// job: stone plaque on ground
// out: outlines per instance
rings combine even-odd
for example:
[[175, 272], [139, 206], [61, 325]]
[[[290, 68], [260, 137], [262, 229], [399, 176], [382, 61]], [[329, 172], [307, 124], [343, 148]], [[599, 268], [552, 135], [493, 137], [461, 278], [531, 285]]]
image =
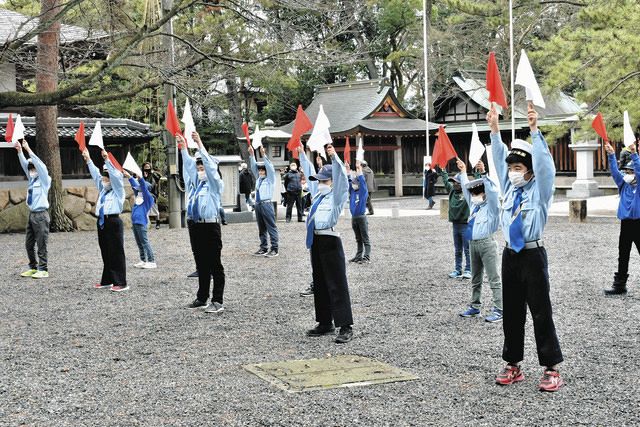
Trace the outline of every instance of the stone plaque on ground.
[[294, 360], [246, 365], [243, 368], [275, 386], [289, 392], [297, 392], [328, 389], [333, 388], [360, 386], [393, 382], [416, 380], [416, 376], [400, 369], [374, 359], [355, 355], [339, 355], [334, 357], [320, 359]]

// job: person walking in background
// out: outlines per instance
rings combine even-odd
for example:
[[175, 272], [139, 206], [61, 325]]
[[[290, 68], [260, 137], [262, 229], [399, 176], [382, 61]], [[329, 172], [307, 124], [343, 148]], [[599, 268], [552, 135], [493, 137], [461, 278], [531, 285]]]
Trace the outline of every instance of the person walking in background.
[[149, 190], [151, 185], [142, 177], [137, 177], [134, 173], [133, 177], [126, 169], [123, 172], [124, 177], [128, 179], [134, 193], [134, 204], [131, 211], [132, 227], [135, 240], [139, 250], [140, 261], [133, 266], [137, 268], [150, 269], [157, 269], [153, 251], [150, 244], [147, 231], [148, 227], [148, 214], [155, 201]]
[[124, 228], [122, 220], [119, 216], [122, 212], [125, 198], [123, 175], [111, 162], [106, 151], [102, 149], [102, 155], [104, 162], [102, 173], [91, 160], [89, 152], [86, 148], [82, 153], [99, 193], [95, 208], [95, 213], [97, 217], [98, 239], [104, 266], [100, 282], [93, 287], [97, 289], [110, 289], [115, 292], [121, 292], [129, 289], [126, 278], [126, 260], [124, 248]]
[[243, 162], [239, 167], [239, 190], [240, 194], [244, 195], [247, 206], [253, 208], [253, 203], [251, 199], [251, 194], [253, 190], [255, 185], [255, 181], [252, 173], [248, 170], [247, 163]]
[[150, 192], [153, 196], [154, 202], [150, 210], [148, 216], [157, 218], [156, 219], [155, 229], [160, 229], [160, 217], [158, 204], [159, 192], [161, 176], [158, 172], [153, 170], [150, 162], [145, 162], [142, 166], [143, 177], [150, 185]]
[[436, 171], [432, 167], [430, 163], [426, 163], [425, 165], [423, 183], [423, 197], [428, 200], [428, 205], [427, 209], [432, 209], [435, 204], [433, 198], [435, 195], [435, 186], [437, 181], [438, 175]]
[[368, 191], [360, 162], [356, 160], [356, 168], [355, 175], [352, 175], [348, 164], [346, 165], [349, 178], [350, 211], [352, 219], [352, 228], [354, 232], [357, 244], [357, 251], [355, 256], [348, 261], [363, 264], [370, 263], [370, 256], [371, 248], [368, 230], [368, 220], [366, 216], [366, 203], [368, 196]]
[[284, 185], [286, 192], [286, 222], [291, 222], [293, 207], [295, 203], [297, 214], [298, 222], [303, 222], [303, 216], [302, 199], [301, 195], [302, 191], [301, 176], [297, 163], [292, 162], [289, 167], [289, 171], [284, 174]]
[[[52, 182], [46, 166], [30, 148], [26, 140], [22, 139], [22, 144], [18, 141], [15, 146], [18, 152], [18, 157], [22, 168], [28, 179], [28, 187], [26, 204], [29, 209], [29, 215], [26, 227], [25, 245], [29, 262], [29, 269], [21, 273], [21, 277], [30, 277], [35, 279], [48, 278], [48, 252], [47, 248], [50, 223], [48, 193]], [[29, 160], [24, 155], [23, 150], [29, 154]], [[35, 248], [37, 243], [37, 260]]]
[[368, 194], [366, 205], [368, 210], [368, 215], [374, 215], [374, 211], [371, 200], [372, 194], [377, 191], [377, 184], [375, 179], [375, 175], [372, 169], [368, 165], [366, 161], [362, 160], [361, 163], [364, 176], [367, 184]]
[[[471, 275], [469, 246], [469, 242], [465, 237], [465, 233], [467, 228], [469, 213], [469, 208], [463, 194], [459, 175], [450, 177], [446, 170], [441, 170], [440, 174], [444, 183], [446, 190], [449, 194], [448, 218], [452, 225], [454, 246], [455, 262], [455, 269], [449, 275], [450, 278], [458, 278], [471, 279]], [[464, 252], [465, 264], [464, 273], [462, 269], [462, 258]]]
[[607, 153], [612, 177], [618, 189], [620, 198], [617, 212], [617, 216], [620, 221], [618, 269], [614, 276], [612, 288], [604, 290], [605, 295], [621, 295], [627, 293], [627, 286], [630, 252], [634, 243], [640, 254], [640, 194], [637, 190], [637, 178], [640, 173], [640, 161], [634, 144], [629, 147], [629, 162], [622, 166], [622, 172], [618, 169], [615, 159], [615, 151], [609, 143], [605, 143], [605, 149]]
[[[254, 149], [249, 146], [249, 161], [250, 169], [256, 179], [255, 198], [255, 204], [256, 220], [258, 225], [260, 241], [260, 248], [254, 255], [259, 256], [274, 257], [278, 257], [278, 231], [276, 223], [274, 207], [272, 201], [275, 185], [278, 178], [274, 167], [270, 159], [266, 156], [264, 148], [261, 145], [260, 150], [265, 163], [256, 164], [254, 153]], [[268, 243], [267, 236], [268, 234], [271, 246], [270, 252], [268, 249]]]

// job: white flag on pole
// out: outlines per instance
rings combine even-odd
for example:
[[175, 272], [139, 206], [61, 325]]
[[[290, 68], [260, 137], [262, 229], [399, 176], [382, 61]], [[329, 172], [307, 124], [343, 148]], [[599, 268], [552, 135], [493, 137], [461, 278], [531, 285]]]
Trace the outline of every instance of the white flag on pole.
[[623, 125], [624, 133], [624, 143], [625, 147], [628, 147], [634, 144], [636, 140], [635, 135], [631, 126], [628, 111], [624, 111], [624, 127]]
[[521, 54], [516, 73], [515, 84], [523, 86], [526, 91], [526, 101], [532, 101], [537, 106], [545, 109], [545, 103], [528, 58], [525, 51], [521, 49]]
[[184, 131], [184, 135], [187, 142], [187, 147], [193, 149], [199, 148], [198, 147], [197, 143], [193, 140], [192, 133], [197, 131], [194, 122], [191, 109], [190, 102], [187, 97], [186, 100], [182, 118], [181, 120], [185, 126]]
[[143, 176], [142, 172], [140, 168], [134, 159], [130, 152], [129, 151], [124, 162], [122, 165], [123, 169], [125, 169], [130, 172], [134, 174], [139, 178]]
[[364, 154], [365, 152], [363, 146], [363, 137], [360, 137], [359, 139], [358, 146], [356, 152], [356, 160], [361, 162], [364, 161]]
[[96, 121], [96, 123], [92, 133], [89, 141], [89, 145], [97, 146], [103, 150], [104, 150], [103, 136], [102, 133], [100, 121]]
[[12, 138], [12, 143], [15, 143], [19, 141], [25, 137], [25, 128], [21, 119], [21, 117], [18, 113], [14, 126], [14, 130]]
[[259, 127], [257, 124], [254, 133], [251, 137], [251, 144], [254, 149], [257, 149], [262, 146], [262, 140], [263, 136], [260, 132]]
[[[307, 143], [307, 145], [311, 151], [317, 151], [322, 157], [326, 159], [326, 155], [324, 146], [333, 142], [329, 131], [330, 123], [325, 113], [322, 105], [320, 105], [319, 111], [310, 137]], [[358, 158], [356, 154], [356, 159]]]
[[472, 168], [475, 167], [480, 160], [485, 151], [485, 147], [480, 140], [477, 128], [476, 123], [472, 123], [472, 135], [470, 147], [469, 161]]

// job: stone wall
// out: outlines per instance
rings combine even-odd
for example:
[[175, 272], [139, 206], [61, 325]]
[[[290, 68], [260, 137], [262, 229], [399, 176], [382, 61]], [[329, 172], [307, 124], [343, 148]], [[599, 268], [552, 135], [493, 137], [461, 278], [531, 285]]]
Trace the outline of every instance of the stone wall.
[[[96, 187], [85, 186], [81, 187], [71, 187], [65, 188], [64, 203], [65, 213], [71, 220], [75, 229], [81, 231], [96, 230], [97, 226], [95, 212], [95, 206], [98, 195]], [[28, 218], [29, 210], [26, 204], [27, 187], [26, 182], [24, 188], [18, 189], [0, 189], [0, 233], [17, 232], [24, 232]], [[123, 213], [121, 217], [126, 228], [131, 228], [131, 207], [134, 202], [133, 197], [133, 190], [127, 185], [124, 190], [126, 196]]]

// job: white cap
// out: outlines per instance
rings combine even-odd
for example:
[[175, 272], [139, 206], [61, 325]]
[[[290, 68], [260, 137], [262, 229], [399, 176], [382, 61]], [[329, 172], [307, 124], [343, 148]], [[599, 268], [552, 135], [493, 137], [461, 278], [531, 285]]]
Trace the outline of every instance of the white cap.
[[531, 155], [532, 153], [532, 145], [526, 141], [525, 141], [521, 139], [516, 139], [512, 141], [511, 146], [511, 150], [518, 150], [523, 151]]

